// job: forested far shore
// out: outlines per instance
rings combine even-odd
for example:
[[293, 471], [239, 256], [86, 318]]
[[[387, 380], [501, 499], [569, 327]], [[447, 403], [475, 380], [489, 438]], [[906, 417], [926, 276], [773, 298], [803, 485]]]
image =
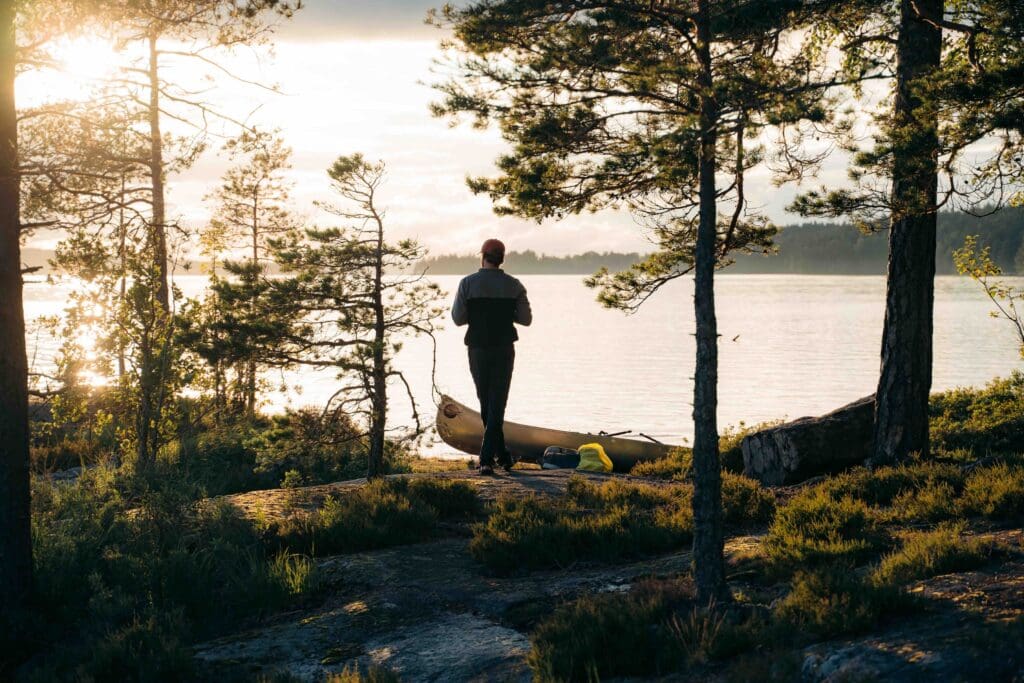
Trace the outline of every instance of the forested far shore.
[[[882, 275], [886, 272], [888, 230], [866, 234], [849, 223], [819, 223], [784, 226], [774, 240], [778, 252], [770, 254], [734, 254], [734, 263], [724, 270], [729, 273], [769, 274], [788, 274]], [[964, 213], [943, 213], [939, 215], [935, 269], [940, 276], [957, 274], [951, 252], [963, 246], [967, 235], [979, 235], [979, 246], [990, 247], [992, 260], [1007, 274], [1024, 274], [1024, 207], [1004, 209], [988, 216], [974, 216]], [[529, 251], [508, 253], [505, 267], [511, 272], [519, 274], [591, 274], [603, 266], [612, 271], [624, 270], [641, 259], [639, 253], [591, 252], [567, 256], [551, 256]], [[428, 258], [418, 264], [432, 274], [441, 275], [471, 273], [479, 264], [479, 256], [448, 254]]]
[[[849, 223], [811, 222], [782, 227], [774, 241], [778, 251], [771, 254], [735, 254], [733, 264], [726, 267], [725, 272], [751, 274], [800, 274], [881, 275], [885, 273], [887, 258], [887, 230], [866, 234]], [[952, 251], [963, 246], [966, 235], [979, 235], [980, 247], [990, 246], [992, 260], [1006, 274], [1024, 274], [1024, 207], [1012, 207], [984, 216], [947, 212], [939, 215], [936, 257], [936, 272], [941, 275], [956, 275]], [[560, 256], [540, 254], [532, 250], [508, 252], [505, 265], [509, 272], [520, 274], [557, 274], [590, 275], [604, 266], [611, 271], [624, 270], [641, 259], [641, 253], [600, 252], [590, 251], [579, 254]], [[479, 266], [479, 255], [443, 254], [421, 260], [414, 268], [435, 275], [452, 275], [470, 273]], [[25, 266], [47, 271], [54, 252], [44, 249], [29, 248], [21, 250]], [[209, 272], [209, 264], [201, 259], [190, 262], [188, 272], [199, 274]], [[269, 272], [277, 272], [278, 268], [271, 266]]]

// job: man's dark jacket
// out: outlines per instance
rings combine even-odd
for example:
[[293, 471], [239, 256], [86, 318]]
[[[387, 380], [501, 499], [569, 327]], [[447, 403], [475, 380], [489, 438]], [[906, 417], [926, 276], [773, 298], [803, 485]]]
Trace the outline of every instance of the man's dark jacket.
[[477, 272], [463, 278], [459, 285], [452, 311], [453, 320], [459, 327], [468, 323], [469, 328], [465, 336], [465, 344], [472, 348], [486, 348], [512, 345], [518, 338], [514, 323], [529, 327], [532, 321], [532, 314], [525, 288], [520, 281], [497, 268], [482, 268]]

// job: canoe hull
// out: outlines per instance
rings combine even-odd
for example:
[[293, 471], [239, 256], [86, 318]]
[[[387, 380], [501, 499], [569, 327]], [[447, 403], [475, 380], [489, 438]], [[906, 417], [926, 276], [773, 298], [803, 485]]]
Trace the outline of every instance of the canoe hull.
[[[546, 447], [553, 446], [576, 449], [584, 443], [600, 443], [615, 466], [615, 471], [627, 471], [639, 462], [664, 458], [675, 446], [629, 439], [549, 429], [506, 421], [504, 425], [505, 445], [516, 459], [528, 462], [540, 463]], [[438, 408], [436, 425], [438, 433], [445, 443], [463, 452], [478, 456], [483, 434], [482, 420], [479, 413], [447, 396], [443, 396]]]

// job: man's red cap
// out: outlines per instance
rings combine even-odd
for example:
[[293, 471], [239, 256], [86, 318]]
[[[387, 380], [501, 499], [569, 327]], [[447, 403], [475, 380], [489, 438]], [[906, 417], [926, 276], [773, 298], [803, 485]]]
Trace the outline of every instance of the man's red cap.
[[505, 250], [505, 245], [499, 240], [494, 238], [485, 240], [479, 252], [484, 255], [493, 257], [499, 263], [504, 260]]

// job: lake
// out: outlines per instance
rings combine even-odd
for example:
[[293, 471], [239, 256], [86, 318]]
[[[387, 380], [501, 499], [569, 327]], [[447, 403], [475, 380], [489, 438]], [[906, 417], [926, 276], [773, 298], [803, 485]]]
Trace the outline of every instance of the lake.
[[[577, 275], [532, 275], [520, 277], [528, 290], [534, 312], [534, 325], [521, 329], [507, 420], [576, 431], [641, 431], [667, 443], [685, 443], [692, 438], [691, 401], [695, 344], [693, 336], [692, 279], [673, 281], [633, 315], [602, 309]], [[723, 275], [716, 277], [720, 345], [719, 426], [822, 413], [873, 392], [877, 380], [885, 288], [884, 277], [867, 276]], [[1024, 368], [1010, 324], [988, 316], [992, 306], [976, 283], [961, 277], [939, 277], [936, 281], [934, 390], [979, 384]], [[437, 337], [437, 388], [470, 406], [476, 402], [462, 338], [464, 330], [447, 321]], [[264, 410], [323, 403], [338, 385], [330, 373], [279, 373], [267, 378], [277, 388], [268, 395]], [[409, 339], [395, 362], [407, 374], [423, 415], [432, 422], [431, 360], [433, 346], [428, 339]], [[29, 284], [25, 292], [27, 317], [60, 314], [68, 285]], [[53, 341], [30, 335], [28, 352], [38, 368], [45, 367], [54, 350]], [[411, 415], [401, 385], [391, 389], [391, 421], [408, 425]], [[186, 295], [197, 295], [205, 285], [205, 276], [177, 276], [176, 281]], [[435, 279], [452, 297], [460, 277], [438, 275]], [[451, 449], [435, 442], [425, 448], [433, 455], [448, 455]], [[1024, 278], [1004, 278], [1006, 282], [1024, 287]]]

